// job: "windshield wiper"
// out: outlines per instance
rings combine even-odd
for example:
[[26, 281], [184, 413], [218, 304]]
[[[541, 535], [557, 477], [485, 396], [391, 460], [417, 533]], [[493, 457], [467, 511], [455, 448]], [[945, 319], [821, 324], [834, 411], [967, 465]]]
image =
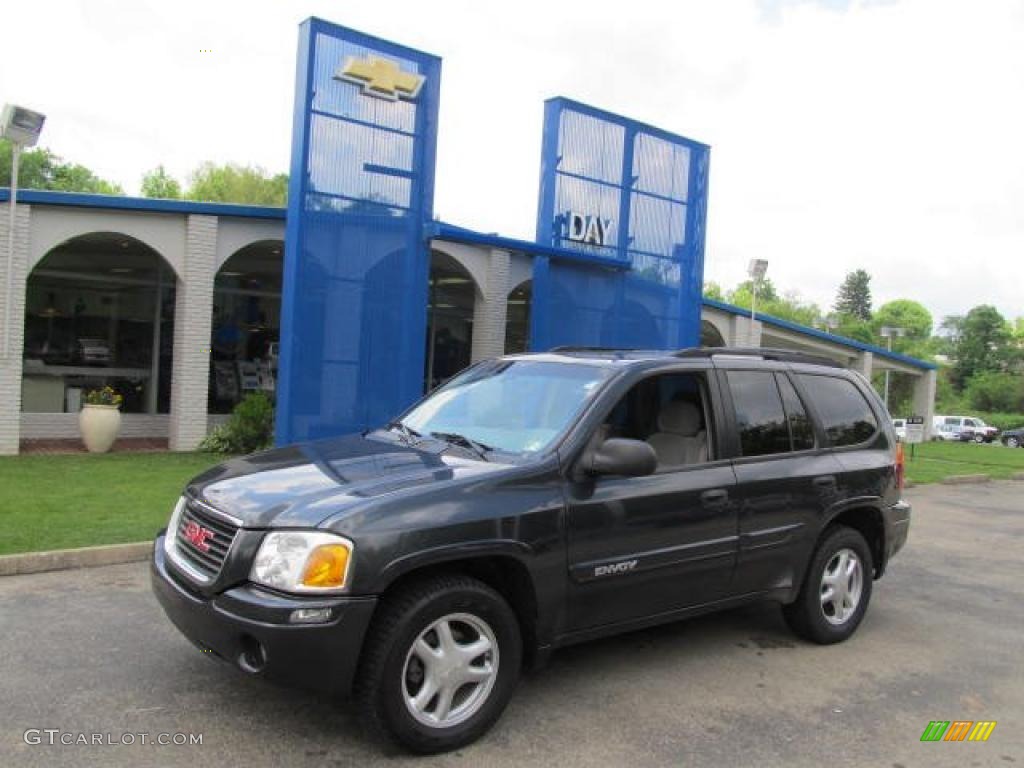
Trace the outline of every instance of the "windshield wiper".
[[439, 432], [431, 432], [430, 436], [444, 441], [470, 450], [479, 458], [484, 461], [489, 461], [486, 454], [495, 449], [459, 433]]
[[414, 445], [417, 439], [421, 437], [421, 434], [407, 426], [405, 423], [399, 420], [395, 420], [387, 424], [385, 429], [389, 431], [396, 431], [404, 438], [404, 442], [409, 445]]

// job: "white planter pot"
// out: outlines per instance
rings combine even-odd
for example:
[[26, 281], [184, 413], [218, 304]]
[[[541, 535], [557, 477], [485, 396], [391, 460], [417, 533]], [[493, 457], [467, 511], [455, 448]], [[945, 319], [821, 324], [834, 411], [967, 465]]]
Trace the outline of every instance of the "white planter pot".
[[85, 404], [79, 414], [79, 421], [81, 436], [88, 451], [95, 453], [103, 453], [109, 451], [119, 432], [121, 421], [121, 414], [117, 406], [95, 405]]

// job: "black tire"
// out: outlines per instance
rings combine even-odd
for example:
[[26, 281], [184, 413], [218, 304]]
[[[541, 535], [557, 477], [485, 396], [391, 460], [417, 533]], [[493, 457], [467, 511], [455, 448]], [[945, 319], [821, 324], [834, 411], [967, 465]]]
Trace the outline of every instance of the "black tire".
[[[522, 644], [520, 628], [515, 613], [499, 593], [476, 579], [453, 574], [431, 577], [402, 588], [396, 593], [385, 595], [365, 641], [354, 690], [354, 699], [364, 724], [373, 736], [398, 743], [413, 752], [427, 754], [453, 750], [475, 741], [497, 721], [508, 703], [520, 675], [522, 663]], [[498, 654], [497, 674], [493, 686], [478, 710], [467, 719], [450, 727], [429, 726], [417, 721], [405, 704], [406, 661], [414, 642], [432, 623], [451, 614], [467, 614], [483, 621], [492, 631], [497, 642]]]
[[[793, 603], [783, 606], [783, 614], [789, 627], [800, 637], [819, 644], [830, 644], [844, 641], [854, 633], [862, 620], [870, 601], [873, 579], [873, 562], [870, 549], [861, 533], [854, 529], [843, 526], [835, 526], [826, 531], [813, 556], [799, 594]], [[851, 614], [841, 623], [832, 623], [826, 615], [822, 602], [822, 591], [825, 569], [842, 550], [850, 550], [859, 558], [862, 574], [859, 600]]]
[[1014, 436], [1009, 436], [1011, 437], [1006, 438], [1005, 443], [1007, 447], [1014, 448], [1020, 447], [1020, 439]]
[[986, 437], [982, 434], [978, 434], [974, 436], [974, 442], [978, 444], [984, 444], [986, 441]]

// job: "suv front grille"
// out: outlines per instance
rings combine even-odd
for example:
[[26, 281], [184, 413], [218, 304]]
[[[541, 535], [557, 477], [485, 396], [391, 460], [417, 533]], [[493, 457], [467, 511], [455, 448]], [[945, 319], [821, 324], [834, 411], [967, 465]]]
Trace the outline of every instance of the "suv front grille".
[[182, 512], [176, 538], [177, 551], [190, 565], [211, 579], [219, 574], [238, 529], [235, 525], [212, 515], [192, 500], [188, 500]]

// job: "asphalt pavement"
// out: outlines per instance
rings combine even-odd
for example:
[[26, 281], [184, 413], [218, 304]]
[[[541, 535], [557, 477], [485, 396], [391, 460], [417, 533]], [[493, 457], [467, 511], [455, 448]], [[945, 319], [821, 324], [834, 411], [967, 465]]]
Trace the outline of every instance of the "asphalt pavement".
[[[419, 766], [784, 766], [1024, 766], [1024, 483], [1004, 482], [970, 486], [923, 486], [906, 492], [916, 507], [908, 545], [875, 588], [871, 607], [858, 633], [845, 644], [822, 648], [799, 641], [787, 630], [775, 606], [759, 605], [561, 650], [544, 669], [525, 677], [502, 721], [481, 741], [454, 754], [414, 759], [366, 739], [350, 710], [323, 698], [267, 685], [201, 653], [170, 626], [150, 593], [146, 563], [0, 578], [0, 766], [359, 766], [415, 764]], [[919, 741], [931, 720], [992, 720], [998, 723], [987, 743]], [[135, 744], [60, 744], [80, 738], [108, 741], [133, 733]], [[202, 744], [142, 744], [143, 732], [148, 741], [201, 735]]]

